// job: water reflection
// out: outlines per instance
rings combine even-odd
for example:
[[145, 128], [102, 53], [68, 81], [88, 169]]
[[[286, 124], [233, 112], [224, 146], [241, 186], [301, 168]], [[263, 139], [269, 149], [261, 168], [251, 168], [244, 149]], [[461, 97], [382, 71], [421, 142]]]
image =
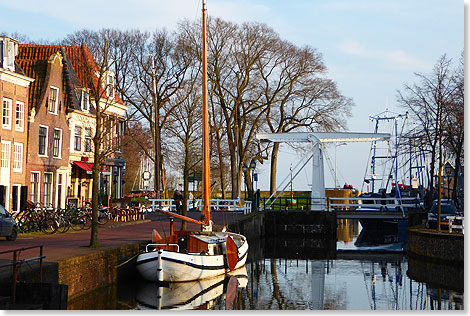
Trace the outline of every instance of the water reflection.
[[[182, 309], [243, 310], [439, 310], [464, 310], [464, 267], [427, 262], [408, 257], [402, 250], [406, 250], [406, 233], [383, 231], [365, 231], [356, 220], [343, 220], [338, 225], [338, 241], [312, 238], [302, 239], [274, 239], [250, 240], [250, 248], [248, 260], [243, 273], [237, 273], [237, 279], [224, 277], [186, 284], [174, 284], [166, 288], [158, 287], [156, 284], [133, 280], [101, 292], [97, 292], [70, 305], [69, 309]], [[95, 304], [102, 302], [103, 306], [87, 305], [89, 301]], [[99, 293], [107, 298], [98, 300]]]
[[237, 290], [246, 287], [247, 283], [247, 269], [244, 267], [234, 271], [227, 277], [223, 275], [208, 279], [192, 282], [171, 283], [167, 286], [159, 286], [158, 284], [147, 282], [139, 284], [136, 293], [137, 309], [159, 309], [183, 310], [190, 309], [211, 309], [219, 297], [224, 296], [226, 309], [230, 309], [236, 296]]

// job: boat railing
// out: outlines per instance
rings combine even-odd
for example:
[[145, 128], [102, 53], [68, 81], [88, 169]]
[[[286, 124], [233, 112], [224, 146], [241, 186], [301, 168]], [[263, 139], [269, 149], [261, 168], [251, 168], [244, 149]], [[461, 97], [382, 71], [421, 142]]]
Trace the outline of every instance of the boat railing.
[[151, 251], [149, 249], [150, 246], [152, 249], [153, 250], [157, 250], [159, 246], [160, 247], [165, 246], [170, 246], [175, 247], [177, 248], [177, 252], [179, 252], [179, 245], [177, 244], [172, 244], [163, 243], [159, 244], [147, 244], [145, 250], [147, 252]]
[[[446, 218], [449, 222], [448, 229], [450, 234], [451, 233], [454, 231], [452, 230], [460, 230], [463, 235], [464, 233], [464, 217], [462, 216], [446, 216]], [[461, 224], [455, 224], [453, 223], [460, 220]]]

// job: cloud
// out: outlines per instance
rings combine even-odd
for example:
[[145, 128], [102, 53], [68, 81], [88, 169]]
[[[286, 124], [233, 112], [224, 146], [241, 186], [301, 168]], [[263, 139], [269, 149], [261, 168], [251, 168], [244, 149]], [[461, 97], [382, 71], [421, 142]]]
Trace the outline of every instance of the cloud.
[[368, 54], [368, 50], [361, 45], [361, 44], [356, 41], [351, 39], [347, 39], [340, 43], [338, 47], [340, 51], [341, 51], [347, 54], [359, 56], [367, 56]]
[[344, 39], [337, 47], [339, 51], [348, 55], [365, 58], [379, 62], [390, 66], [408, 69], [412, 69], [415, 71], [422, 71], [429, 70], [432, 66], [432, 64], [412, 56], [400, 48], [393, 48], [388, 50], [375, 48], [364, 45], [353, 39]]
[[384, 60], [391, 62], [398, 66], [419, 70], [429, 70], [431, 65], [419, 59], [409, 55], [403, 50], [395, 50], [393, 51], [383, 53]]

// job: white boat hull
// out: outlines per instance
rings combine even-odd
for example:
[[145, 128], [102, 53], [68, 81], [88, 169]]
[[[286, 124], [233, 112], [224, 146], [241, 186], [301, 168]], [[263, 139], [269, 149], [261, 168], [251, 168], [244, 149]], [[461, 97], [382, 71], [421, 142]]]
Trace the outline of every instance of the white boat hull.
[[[225, 254], [215, 255], [189, 254], [174, 251], [162, 250], [158, 251], [154, 250], [140, 254], [137, 258], [137, 269], [141, 275], [146, 280], [156, 282], [156, 281], [169, 282], [182, 282], [198, 280], [210, 278], [227, 273], [230, 271], [225, 261]], [[247, 257], [248, 248], [248, 244], [244, 236], [232, 233], [224, 233], [235, 239], [241, 240], [241, 245], [237, 248], [238, 261], [234, 269], [237, 269], [245, 265]], [[159, 256], [160, 251], [160, 256], [161, 274], [159, 278], [158, 274]]]

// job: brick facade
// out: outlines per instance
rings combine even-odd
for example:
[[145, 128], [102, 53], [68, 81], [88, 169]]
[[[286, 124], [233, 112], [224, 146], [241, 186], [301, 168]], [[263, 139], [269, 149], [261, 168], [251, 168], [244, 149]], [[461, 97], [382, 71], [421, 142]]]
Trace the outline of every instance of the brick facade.
[[[27, 141], [28, 129], [27, 118], [29, 106], [28, 92], [30, 84], [33, 80], [25, 76], [23, 72], [13, 67], [7, 68], [6, 65], [0, 64], [0, 134], [1, 144], [0, 151], [1, 155], [0, 168], [0, 204], [5, 206], [10, 211], [18, 211], [26, 205], [27, 187], [28, 183], [27, 178], [26, 165]], [[7, 37], [0, 37], [0, 41], [4, 45], [11, 43], [17, 45], [16, 41]]]
[[49, 57], [47, 62], [45, 78], [37, 101], [29, 117], [29, 133], [27, 163], [26, 171], [28, 184], [30, 188], [28, 199], [42, 206], [48, 206], [64, 208], [66, 204], [67, 180], [70, 174], [69, 157], [69, 145], [70, 131], [66, 115], [66, 109], [64, 105], [62, 77], [63, 67], [61, 54], [57, 52]]

